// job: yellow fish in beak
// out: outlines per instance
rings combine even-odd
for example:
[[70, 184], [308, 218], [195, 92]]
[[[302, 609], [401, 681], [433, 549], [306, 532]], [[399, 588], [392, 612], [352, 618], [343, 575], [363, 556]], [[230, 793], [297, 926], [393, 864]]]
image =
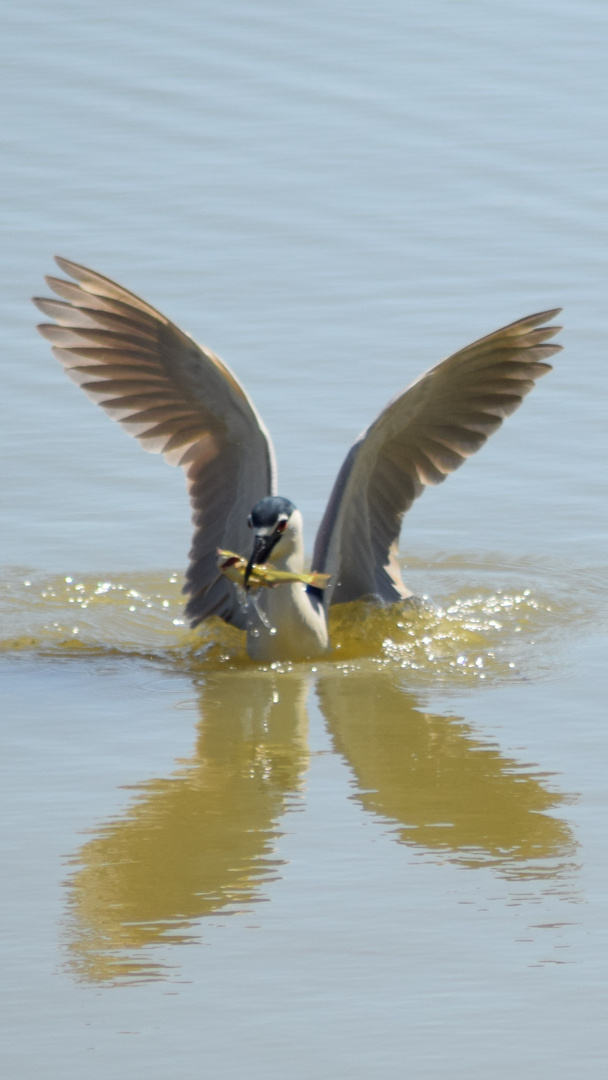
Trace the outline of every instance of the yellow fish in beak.
[[[317, 572], [307, 573], [294, 573], [275, 569], [266, 564], [254, 565], [248, 580], [248, 587], [261, 587], [273, 588], [285, 584], [298, 582], [318, 588], [323, 590], [328, 584], [332, 575]], [[218, 568], [228, 579], [237, 584], [244, 586], [245, 572], [247, 565], [246, 559], [232, 552], [218, 549]]]

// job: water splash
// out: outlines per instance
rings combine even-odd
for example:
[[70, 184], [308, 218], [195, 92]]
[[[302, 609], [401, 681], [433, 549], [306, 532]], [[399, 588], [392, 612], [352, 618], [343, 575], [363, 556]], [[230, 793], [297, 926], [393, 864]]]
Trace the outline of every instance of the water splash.
[[[567, 577], [562, 568], [530, 560], [508, 562], [491, 559], [445, 557], [408, 565], [408, 580], [414, 575], [433, 582], [436, 597], [387, 607], [364, 601], [332, 608], [329, 621], [333, 649], [328, 661], [345, 672], [371, 666], [403, 669], [414, 683], [460, 680], [469, 683], [548, 675], [559, 671], [567, 661], [566, 641], [576, 624], [597, 622], [605, 617], [608, 577], [604, 568], [570, 571]], [[248, 666], [244, 634], [213, 618], [192, 632], [184, 622], [181, 577], [172, 573], [48, 577], [14, 570], [5, 574], [0, 590], [0, 653], [37, 655], [41, 657], [81, 657], [116, 656], [141, 658], [167, 665], [209, 670]]]

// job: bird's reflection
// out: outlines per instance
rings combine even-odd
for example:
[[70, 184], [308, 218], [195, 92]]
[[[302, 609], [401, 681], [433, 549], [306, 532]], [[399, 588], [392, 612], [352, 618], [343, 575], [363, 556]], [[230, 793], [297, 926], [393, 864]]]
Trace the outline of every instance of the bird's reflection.
[[[219, 912], [230, 913], [269, 897], [270, 884], [282, 865], [275, 852], [281, 815], [300, 804], [303, 778], [308, 767], [306, 699], [312, 675], [298, 670], [289, 672], [239, 671], [212, 674], [201, 691], [198, 741], [191, 759], [180, 763], [171, 777], [144, 782], [124, 815], [103, 825], [79, 850], [69, 882], [68, 947], [72, 972], [91, 981], [165, 977], [167, 970], [154, 956], [154, 946], [190, 942], [197, 919]], [[358, 798], [365, 809], [395, 823], [397, 839], [470, 868], [491, 862], [510, 878], [559, 877], [574, 845], [568, 825], [544, 811], [555, 808], [565, 798], [548, 790], [541, 775], [502, 756], [457, 718], [430, 714], [391, 677], [345, 674], [329, 665], [317, 677], [317, 698], [338, 752], [344, 755], [356, 777]]]

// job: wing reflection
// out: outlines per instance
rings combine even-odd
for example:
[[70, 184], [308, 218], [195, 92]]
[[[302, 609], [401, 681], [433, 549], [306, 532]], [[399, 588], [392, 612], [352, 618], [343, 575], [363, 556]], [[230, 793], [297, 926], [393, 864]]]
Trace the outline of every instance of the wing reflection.
[[[69, 964], [76, 976], [97, 982], [167, 977], [166, 954], [154, 956], [154, 947], [199, 940], [193, 929], [201, 917], [237, 911], [265, 899], [282, 863], [273, 854], [280, 816], [299, 804], [302, 778], [308, 767], [306, 698], [310, 677], [306, 669], [281, 674], [265, 671], [233, 671], [208, 677], [201, 695], [199, 733], [195, 753], [168, 778], [151, 780], [138, 786], [135, 800], [121, 817], [107, 822], [80, 848], [69, 883]], [[565, 797], [547, 789], [545, 776], [504, 756], [458, 718], [430, 714], [386, 672], [343, 672], [327, 665], [317, 677], [318, 700], [338, 752], [348, 761], [356, 777], [361, 806], [393, 822], [397, 838], [436, 859], [471, 868], [489, 864], [510, 879], [562, 880], [575, 844], [568, 826], [550, 813]]]
[[390, 678], [366, 679], [353, 672], [348, 677], [332, 675], [320, 679], [317, 688], [320, 707], [329, 723], [337, 750], [345, 756], [356, 775], [360, 803], [368, 810], [396, 822], [398, 839], [465, 867], [493, 864], [509, 879], [553, 878], [564, 870], [564, 861], [576, 847], [569, 826], [546, 812], [567, 801], [565, 796], [548, 790], [543, 784], [547, 775], [503, 756], [498, 749], [482, 739], [460, 718], [437, 715], [424, 711], [417, 700]]
[[162, 963], [145, 962], [138, 953], [142, 946], [192, 941], [189, 931], [196, 919], [221, 910], [228, 913], [265, 898], [265, 886], [276, 874], [279, 862], [272, 857], [278, 820], [296, 797], [307, 764], [305, 703], [307, 684], [302, 678], [285, 675], [278, 679], [264, 672], [231, 672], [227, 677], [215, 676], [207, 682], [200, 703], [202, 717], [195, 753], [168, 778], [151, 780], [138, 786], [136, 799], [123, 816], [107, 823], [80, 850], [75, 861], [78, 867], [68, 883], [70, 898], [70, 965], [76, 974], [94, 981], [163, 976]]

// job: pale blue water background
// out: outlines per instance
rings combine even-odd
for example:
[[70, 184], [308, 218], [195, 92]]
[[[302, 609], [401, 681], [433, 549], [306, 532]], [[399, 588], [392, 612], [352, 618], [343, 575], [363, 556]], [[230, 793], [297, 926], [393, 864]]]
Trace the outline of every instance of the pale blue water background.
[[[361, 1077], [605, 1077], [607, 1064], [606, 986], [606, 549], [607, 525], [608, 9], [596, 2], [311, 3], [41, 4], [28, 1], [2, 14], [2, 255], [3, 394], [0, 562], [6, 569], [2, 640], [30, 634], [37, 644], [2, 658], [4, 884], [0, 923], [6, 943], [2, 1042], [7, 1076], [30, 1077]], [[400, 810], [364, 803], [370, 751], [352, 746], [337, 701], [311, 676], [307, 710], [311, 759], [291, 788], [300, 813], [270, 813], [278, 866], [259, 903], [233, 918], [203, 915], [191, 925], [192, 944], [161, 945], [161, 977], [114, 986], [71, 965], [67, 875], [86, 839], [125, 813], [133, 794], [122, 787], [172, 775], [205, 727], [210, 702], [224, 700], [209, 673], [145, 661], [147, 622], [96, 624], [100, 655], [71, 663], [39, 643], [46, 579], [163, 580], [185, 566], [190, 517], [180, 476], [143, 452], [70, 386], [35, 330], [29, 295], [42, 293], [54, 251], [93, 266], [146, 297], [226, 359], [244, 381], [274, 436], [283, 491], [303, 509], [309, 548], [335, 473], [351, 441], [395, 391], [440, 357], [516, 317], [563, 304], [565, 353], [521, 410], [476, 458], [413, 509], [401, 542], [414, 587], [442, 597], [529, 587], [540, 611], [523, 646], [512, 633], [504, 646], [516, 667], [481, 681], [450, 681], [449, 671], [398, 675], [404, 703], [433, 718], [452, 718], [567, 799], [552, 811], [564, 825], [563, 873], [501, 876], [423, 844], [394, 843]], [[108, 646], [140, 634], [141, 656], [112, 656]], [[358, 675], [372, 694], [377, 671]], [[39, 588], [30, 607], [24, 579]]]

